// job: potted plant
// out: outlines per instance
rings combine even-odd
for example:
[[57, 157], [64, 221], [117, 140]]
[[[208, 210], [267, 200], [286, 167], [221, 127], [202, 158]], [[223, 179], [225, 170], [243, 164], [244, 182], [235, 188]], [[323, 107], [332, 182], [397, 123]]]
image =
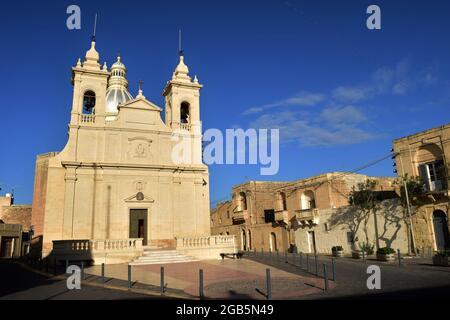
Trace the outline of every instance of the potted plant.
[[433, 257], [433, 264], [439, 266], [449, 266], [449, 261], [450, 251], [441, 250], [443, 251], [438, 251]]
[[377, 259], [377, 260], [382, 261], [395, 261], [395, 250], [389, 247], [381, 247], [383, 248], [379, 248], [376, 253]]
[[356, 259], [362, 259], [364, 254], [365, 258], [366, 258], [370, 255], [373, 255], [374, 253], [374, 245], [369, 244], [369, 243], [364, 242], [361, 244], [359, 244], [359, 249], [361, 250], [353, 250], [352, 253], [352, 257]]
[[344, 255], [344, 251], [342, 246], [333, 246], [332, 249], [332, 255], [335, 257], [343, 257]]

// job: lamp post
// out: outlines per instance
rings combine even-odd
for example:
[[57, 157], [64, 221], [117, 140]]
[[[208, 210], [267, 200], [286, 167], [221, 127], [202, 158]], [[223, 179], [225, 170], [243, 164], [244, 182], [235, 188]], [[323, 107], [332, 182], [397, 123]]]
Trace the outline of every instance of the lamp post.
[[[403, 186], [405, 191], [405, 195], [407, 207], [407, 211], [409, 223], [410, 226], [412, 251], [414, 255], [417, 255], [416, 248], [415, 240], [414, 229], [412, 221], [411, 210], [407, 185], [406, 180], [404, 177], [405, 176], [402, 158], [401, 156], [401, 152], [398, 152], [394, 153], [394, 155], [395, 159], [398, 155], [399, 156], [400, 160], [401, 171], [403, 183]], [[410, 248], [409, 252], [410, 254], [411, 252], [411, 248]]]

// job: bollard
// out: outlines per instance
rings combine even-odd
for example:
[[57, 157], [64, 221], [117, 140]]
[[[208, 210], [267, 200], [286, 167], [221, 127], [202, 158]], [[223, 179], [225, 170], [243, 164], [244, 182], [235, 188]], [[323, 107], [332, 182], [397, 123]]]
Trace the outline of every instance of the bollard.
[[200, 299], [203, 299], [204, 297], [204, 292], [203, 288], [204, 284], [203, 279], [203, 271], [201, 268], [199, 271], [199, 295]]
[[84, 261], [81, 261], [81, 280], [85, 280], [84, 265]]
[[267, 292], [266, 296], [269, 301], [272, 297], [272, 291], [271, 280], [270, 269], [266, 269], [266, 286]]
[[296, 263], [296, 254], [294, 251], [293, 256], [293, 264], [295, 267]]
[[265, 256], [264, 255], [263, 248], [261, 248], [261, 257]]
[[285, 255], [285, 263], [288, 263], [288, 253], [286, 250]]
[[47, 275], [49, 272], [49, 261], [47, 258], [45, 261], [45, 268]]
[[66, 267], [64, 273], [67, 273], [67, 271], [69, 264], [69, 260], [67, 259], [65, 260], [66, 264]]
[[280, 251], [276, 250], [276, 260], [279, 261], [279, 252]]
[[57, 273], [57, 262], [55, 257], [53, 260], [53, 265], [54, 263], [53, 268], [54, 274], [56, 277]]
[[402, 265], [401, 260], [401, 256], [400, 249], [397, 249], [398, 263], [399, 267], [403, 266]]
[[105, 281], [105, 263], [102, 263], [101, 268], [101, 273], [102, 283], [106, 282]]
[[317, 254], [314, 255], [315, 259], [315, 273], [317, 277], [319, 275], [318, 270], [318, 265]]
[[300, 252], [299, 261], [300, 269], [302, 269], [302, 266], [303, 254], [304, 253]]
[[363, 249], [362, 253], [363, 263], [365, 263], [365, 252]]
[[325, 263], [323, 264], [324, 280], [324, 291], [328, 291], [328, 283], [327, 268]]
[[160, 289], [161, 295], [163, 295], [165, 291], [164, 276], [164, 267], [161, 267], [160, 276], [161, 274], [160, 285]]
[[306, 257], [306, 269], [308, 273], [309, 271], [309, 255], [307, 252]]
[[269, 257], [271, 261], [272, 255], [272, 251], [273, 250], [269, 249]]
[[257, 253], [256, 248], [254, 248], [254, 256], [256, 259]]
[[131, 265], [128, 265], [128, 288], [131, 288], [131, 282], [132, 274]]
[[336, 259], [332, 258], [332, 267], [333, 281], [336, 281], [336, 271], [335, 260]]

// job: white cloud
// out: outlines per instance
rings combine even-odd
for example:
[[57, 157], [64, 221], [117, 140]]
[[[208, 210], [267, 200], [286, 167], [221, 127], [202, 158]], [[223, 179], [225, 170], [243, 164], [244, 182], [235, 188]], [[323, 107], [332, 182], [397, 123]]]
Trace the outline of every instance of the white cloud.
[[265, 110], [278, 107], [295, 106], [308, 106], [306, 107], [314, 106], [320, 103], [326, 99], [326, 95], [319, 93], [314, 93], [303, 91], [298, 94], [292, 97], [258, 107], [254, 107], [250, 108], [243, 112], [243, 115], [247, 115], [260, 113]]
[[367, 99], [370, 93], [370, 89], [366, 88], [361, 88], [349, 86], [341, 86], [333, 90], [333, 97], [338, 100], [348, 102], [357, 102], [362, 100]]
[[[302, 146], [306, 147], [315, 146], [326, 146], [359, 143], [373, 139], [378, 136], [358, 126], [366, 120], [365, 116], [354, 107], [345, 107], [343, 108], [333, 108], [325, 109], [319, 117], [310, 116], [309, 118], [304, 118], [304, 115], [289, 111], [262, 115], [250, 125], [254, 128], [265, 128], [269, 129], [276, 128], [280, 130], [280, 143], [298, 142]], [[346, 114], [349, 118], [345, 119]]]

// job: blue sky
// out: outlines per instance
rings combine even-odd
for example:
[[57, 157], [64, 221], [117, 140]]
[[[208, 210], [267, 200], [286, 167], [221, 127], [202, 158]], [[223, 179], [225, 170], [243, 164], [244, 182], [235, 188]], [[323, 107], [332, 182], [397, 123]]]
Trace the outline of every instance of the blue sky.
[[[250, 179], [273, 180], [292, 180], [326, 172], [351, 170], [387, 154], [391, 147], [392, 139], [450, 122], [450, 18], [450, 1], [297, 1], [171, 1], [128, 1], [51, 1], [2, 3], [0, 36], [2, 40], [0, 85], [3, 100], [1, 104], [0, 131], [2, 142], [0, 161], [0, 185], [3, 193], [15, 189], [17, 203], [31, 203], [34, 177], [34, 163], [37, 154], [62, 150], [66, 142], [72, 93], [70, 69], [89, 47], [94, 14], [98, 11], [97, 47], [102, 59], [111, 65], [119, 51], [127, 68], [131, 94], [136, 95], [138, 79], [143, 79], [145, 97], [163, 107], [162, 89], [177, 64], [178, 29], [183, 29], [183, 44], [186, 63], [204, 86], [201, 98], [201, 111], [204, 128], [281, 128], [280, 172], [274, 177], [259, 176], [259, 165], [211, 165], [211, 202], [228, 198], [232, 186]], [[82, 30], [72, 32], [66, 28], [66, 7], [71, 4], [80, 5], [82, 13]], [[371, 31], [366, 28], [366, 8], [371, 4], [380, 5], [382, 15], [382, 30]], [[362, 172], [373, 175], [392, 175], [392, 162], [387, 160]]]

